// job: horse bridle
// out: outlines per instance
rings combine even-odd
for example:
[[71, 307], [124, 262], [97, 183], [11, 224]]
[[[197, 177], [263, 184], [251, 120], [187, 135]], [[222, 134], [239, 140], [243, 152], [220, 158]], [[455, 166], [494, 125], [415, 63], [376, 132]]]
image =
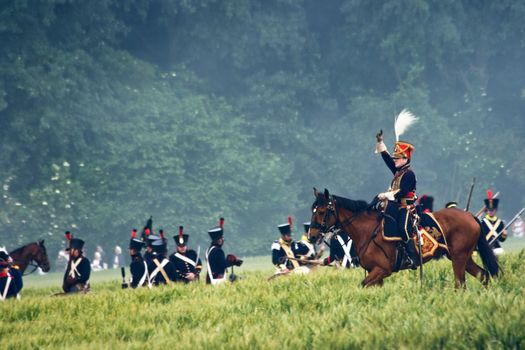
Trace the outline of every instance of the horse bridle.
[[[347, 224], [351, 224], [359, 215], [359, 214], [354, 215], [350, 218], [341, 223], [338, 213], [335, 205], [336, 201], [331, 195], [328, 201], [327, 209], [324, 215], [323, 220], [321, 224], [316, 222], [311, 223], [310, 227], [313, 228], [318, 229], [323, 236], [325, 233], [330, 231], [341, 230], [344, 232], [343, 225]], [[328, 228], [326, 224], [330, 218], [331, 214], [335, 216], [335, 221], [333, 225]], [[313, 210], [315, 213], [319, 206], [315, 206]]]
[[[29, 275], [35, 272], [39, 267], [42, 268], [38, 262], [39, 261], [34, 260], [32, 257], [28, 264], [26, 268], [27, 270], [27, 267], [31, 266], [34, 268], [29, 272], [25, 272], [24, 271], [23, 276], [25, 276]], [[41, 247], [40, 244], [39, 246]]]
[[[323, 239], [327, 232], [333, 231], [340, 230], [346, 233], [343, 227], [345, 225], [351, 225], [353, 221], [359, 217], [359, 213], [354, 215], [348, 219], [343, 222], [340, 221], [338, 213], [335, 206], [336, 200], [330, 195], [328, 202], [326, 211], [324, 215], [323, 220], [321, 224], [316, 222], [311, 223], [310, 227], [315, 228], [319, 230], [321, 237], [322, 235]], [[377, 233], [380, 226], [381, 220], [379, 220], [377, 225], [373, 231], [372, 234], [362, 247], [361, 249], [357, 248], [359, 252], [363, 249], [367, 250], [371, 241], [382, 250], [383, 254], [388, 258], [386, 251], [379, 245], [375, 241], [375, 237]], [[329, 227], [326, 225], [331, 215], [335, 215], [335, 221], [333, 225]], [[319, 206], [315, 206], [313, 210], [314, 214]]]

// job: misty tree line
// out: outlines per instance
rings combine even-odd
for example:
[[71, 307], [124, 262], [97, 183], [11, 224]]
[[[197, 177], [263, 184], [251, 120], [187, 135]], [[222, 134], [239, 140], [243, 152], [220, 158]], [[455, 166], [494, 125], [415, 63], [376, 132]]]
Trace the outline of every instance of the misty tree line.
[[53, 252], [61, 246], [66, 228], [93, 244], [126, 245], [132, 227], [141, 228], [149, 215], [154, 216], [154, 227], [175, 234], [177, 226], [184, 225], [192, 245], [208, 243], [207, 231], [224, 215], [227, 243], [243, 254], [268, 254], [270, 242], [279, 235], [275, 225], [285, 222], [288, 215], [294, 215], [297, 239], [303, 222], [309, 220], [313, 186], [329, 188], [331, 192], [351, 198], [368, 200], [387, 187], [391, 176], [374, 151], [375, 133], [384, 128], [388, 146], [393, 145], [393, 118], [405, 106], [421, 118], [405, 137], [417, 146], [413, 163], [418, 179], [418, 192], [435, 195], [437, 208], [452, 199], [464, 204], [472, 176], [478, 178], [472, 206], [477, 209], [488, 186], [501, 193], [501, 211], [507, 216], [523, 205], [522, 194], [525, 189], [525, 157], [523, 150], [525, 98], [525, 3], [516, 1], [389, 0], [380, 2], [353, 0], [314, 1], [270, 0], [133, 1], [103, 0], [91, 1], [69, 0], [11, 1], [0, 3], [0, 117], [2, 198], [0, 202], [0, 244], [11, 248], [44, 237]]

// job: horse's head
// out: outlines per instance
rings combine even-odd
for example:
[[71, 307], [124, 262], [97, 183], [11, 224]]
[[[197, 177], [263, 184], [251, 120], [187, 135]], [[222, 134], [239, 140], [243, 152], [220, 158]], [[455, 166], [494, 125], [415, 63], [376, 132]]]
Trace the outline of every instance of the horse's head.
[[316, 188], [314, 188], [314, 195], [316, 199], [312, 205], [312, 216], [310, 221], [310, 225], [308, 233], [308, 236], [311, 241], [319, 241], [325, 233], [333, 229], [337, 222], [337, 217], [334, 202], [332, 197], [327, 189], [322, 193], [318, 192]]
[[33, 244], [31, 250], [32, 258], [42, 270], [42, 271], [47, 272], [50, 270], [50, 265], [46, 249], [44, 245], [44, 240], [40, 240]]

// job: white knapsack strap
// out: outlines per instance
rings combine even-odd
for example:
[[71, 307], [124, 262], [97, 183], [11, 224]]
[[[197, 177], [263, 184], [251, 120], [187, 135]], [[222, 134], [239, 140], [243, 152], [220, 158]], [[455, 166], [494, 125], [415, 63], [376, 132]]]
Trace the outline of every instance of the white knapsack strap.
[[343, 250], [344, 254], [342, 265], [345, 268], [348, 262], [352, 263], [351, 262], [350, 250], [352, 245], [352, 241], [351, 239], [346, 243], [345, 243], [340, 235], [337, 235], [336, 237], [341, 246]]
[[197, 262], [192, 260], [188, 257], [181, 254], [177, 252], [177, 253], [174, 254], [174, 256], [188, 263], [194, 267], [196, 267]]
[[0, 300], [5, 300], [7, 296], [8, 291], [12, 280], [13, 280], [13, 276], [12, 278], [10, 275], [7, 277], [7, 281], [4, 289], [2, 293], [1, 295], [0, 293]]
[[[145, 270], [145, 271], [140, 280], [139, 281], [138, 286], [143, 286], [146, 281], [146, 278], [149, 281], [148, 270], [148, 269], [147, 265], [145, 261], [143, 261], [144, 266]], [[150, 285], [148, 282], [148, 286], [150, 286]]]
[[295, 259], [295, 257], [291, 249], [288, 245], [281, 243], [280, 242], [281, 250], [282, 248], [284, 252], [291, 262], [294, 268], [294, 269], [299, 267], [300, 266], [298, 262]]
[[81, 274], [78, 272], [77, 268], [80, 263], [83, 259], [81, 256], [76, 262], [71, 262], [71, 268], [69, 272], [69, 276], [72, 278], [76, 278], [75, 276], [75, 272], [80, 278]]
[[150, 282], [148, 283], [152, 284], [153, 281], [157, 274], [160, 272], [163, 276], [167, 284], [170, 284], [171, 282], [166, 273], [164, 269], [164, 268], [169, 262], [169, 260], [165, 259], [160, 263], [159, 263], [158, 259], [154, 258], [153, 261], [157, 267], [156, 268], [152, 273], [150, 276]]
[[497, 233], [496, 231], [500, 224], [501, 220], [502, 219], [498, 219], [493, 225], [488, 219], [484, 218], [483, 220], [489, 229], [489, 231], [487, 235], [486, 234], [486, 239], [488, 240], [494, 235]]

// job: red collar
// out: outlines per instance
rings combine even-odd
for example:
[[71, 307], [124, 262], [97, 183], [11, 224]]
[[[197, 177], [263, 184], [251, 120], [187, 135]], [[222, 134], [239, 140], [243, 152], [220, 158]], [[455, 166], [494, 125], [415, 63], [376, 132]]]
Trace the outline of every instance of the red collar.
[[10, 275], [8, 271], [4, 272], [0, 272], [0, 278], [9, 277], [10, 277]]

